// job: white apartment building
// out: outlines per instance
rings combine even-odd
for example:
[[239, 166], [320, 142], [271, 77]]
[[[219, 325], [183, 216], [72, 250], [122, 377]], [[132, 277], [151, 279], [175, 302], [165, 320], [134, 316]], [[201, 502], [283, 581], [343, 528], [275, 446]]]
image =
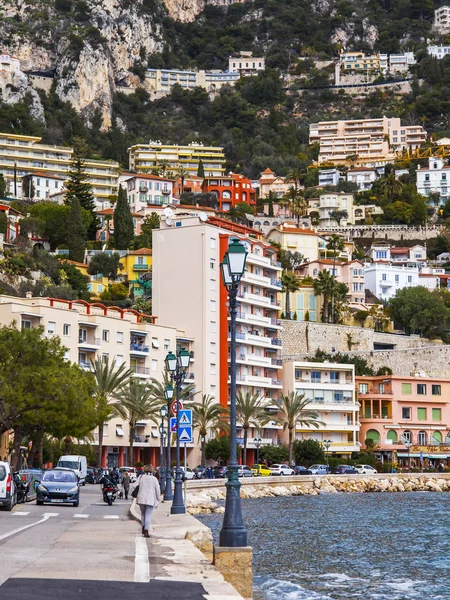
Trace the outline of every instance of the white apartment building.
[[387, 301], [394, 297], [398, 290], [409, 287], [415, 287], [420, 285], [419, 274], [419, 267], [388, 264], [379, 262], [375, 262], [369, 265], [366, 265], [364, 270], [365, 288], [369, 289], [377, 298], [383, 301]]
[[372, 245], [367, 255], [373, 262], [380, 261], [399, 265], [424, 266], [427, 264], [427, 254], [426, 247], [419, 244], [417, 244], [411, 247], [402, 247], [392, 246], [388, 243], [378, 243]]
[[446, 165], [443, 159], [439, 158], [429, 158], [428, 168], [421, 168], [419, 164], [416, 171], [416, 183], [418, 193], [428, 197], [432, 192], [440, 194], [440, 202], [444, 205], [449, 195], [450, 185], [450, 167]]
[[372, 189], [373, 184], [379, 177], [377, 169], [373, 168], [363, 167], [356, 167], [358, 168], [349, 169], [347, 172], [347, 182], [357, 183], [359, 191], [364, 191]]
[[0, 73], [4, 72], [9, 73], [15, 73], [20, 71], [20, 60], [17, 58], [6, 53], [0, 53]]
[[38, 172], [31, 175], [32, 190], [22, 188], [22, 196], [26, 198], [30, 198], [30, 192], [34, 192], [33, 200], [37, 201], [47, 199], [53, 194], [62, 192], [64, 188], [64, 179], [65, 178], [40, 172]]
[[256, 75], [260, 71], [265, 70], [265, 57], [253, 57], [251, 52], [241, 52], [239, 56], [230, 56], [228, 70], [231, 73], [239, 73], [240, 76], [247, 76]]
[[199, 167], [200, 161], [202, 161], [205, 176], [221, 176], [225, 171], [225, 156], [222, 147], [205, 146], [200, 143], [192, 143], [188, 145], [177, 145], [163, 144], [159, 141], [151, 141], [147, 144], [138, 144], [133, 146], [128, 149], [129, 157], [129, 167], [131, 171], [148, 173], [155, 168], [160, 168], [165, 164], [167, 173], [171, 171], [176, 173], [180, 168], [184, 168], [190, 175], [197, 175]]
[[347, 164], [352, 156], [352, 161], [367, 167], [377, 167], [382, 166], [394, 160], [397, 151], [407, 148], [416, 148], [426, 141], [426, 133], [422, 126], [406, 126], [401, 124], [400, 118], [383, 117], [376, 119], [326, 121], [310, 124], [309, 144], [319, 142], [320, 146], [318, 161], [320, 163]]
[[[263, 240], [263, 236], [256, 231], [220, 218], [210, 216], [206, 221], [201, 217], [181, 217], [172, 222], [162, 220], [161, 229], [153, 231], [153, 309], [161, 323], [170, 323], [176, 314], [177, 325], [184, 329], [187, 335], [196, 341], [195, 361], [193, 367], [197, 388], [203, 394], [210, 394], [224, 406], [228, 406], [229, 390], [229, 323], [226, 288], [222, 285], [220, 264], [233, 236], [243, 240], [249, 250], [245, 272], [240, 284], [237, 323], [237, 378], [238, 390], [258, 395], [275, 403], [281, 391], [281, 327], [278, 317], [281, 307], [279, 300], [281, 267], [276, 260], [276, 249]], [[280, 427], [272, 422], [265, 426], [260, 436], [265, 444], [277, 444]], [[249, 447], [253, 452], [256, 432], [252, 430], [249, 434]], [[250, 452], [247, 460], [252, 460], [256, 457]], [[238, 424], [238, 438], [242, 430]]]
[[197, 71], [171, 70], [165, 69], [147, 69], [146, 74], [146, 87], [154, 92], [168, 94], [176, 83], [185, 89], [192, 89], [199, 87], [206, 89], [208, 92], [213, 93], [220, 90], [223, 86], [228, 85], [234, 86], [241, 76], [238, 72], [229, 73], [231, 72], [213, 71], [209, 72], [201, 70]]
[[354, 365], [334, 363], [321, 363], [297, 361], [283, 361], [283, 390], [286, 395], [290, 390], [303, 394], [310, 402], [306, 408], [318, 412], [318, 420], [324, 422], [317, 428], [297, 425], [296, 432], [296, 439], [313, 439], [322, 444], [325, 440], [331, 440], [329, 455], [335, 457], [345, 457], [360, 450], [359, 435], [360, 424], [358, 420], [359, 404], [356, 399]]
[[143, 210], [150, 205], [167, 206], [173, 203], [173, 189], [174, 181], [171, 179], [160, 177], [156, 175], [140, 174], [125, 177], [123, 184], [127, 193], [128, 201], [132, 213], [137, 213]]
[[429, 55], [440, 60], [446, 56], [450, 54], [450, 46], [448, 45], [429, 45], [428, 44], [427, 49]]
[[445, 5], [438, 8], [434, 11], [433, 30], [440, 35], [444, 35], [450, 32], [450, 7]]
[[403, 74], [409, 70], [411, 66], [416, 65], [417, 63], [413, 52], [407, 52], [400, 54], [379, 54], [380, 62], [380, 71], [384, 74]]
[[[175, 351], [178, 345], [188, 345], [189, 351], [194, 348], [192, 339], [187, 340], [184, 334], [173, 327], [156, 325], [156, 318], [149, 318], [131, 311], [104, 307], [81, 301], [68, 301], [43, 298], [19, 298], [2, 295], [0, 299], [0, 324], [9, 326], [14, 320], [19, 328], [31, 328], [42, 326], [46, 337], [60, 337], [62, 344], [66, 349], [65, 358], [87, 370], [91, 368], [90, 361], [99, 358], [110, 362], [115, 359], [117, 364], [125, 364], [133, 370], [135, 377], [147, 383], [152, 377], [161, 381], [164, 369], [164, 360], [169, 350]], [[128, 465], [129, 425], [119, 417], [110, 420], [104, 427], [103, 467]], [[135, 441], [135, 459], [158, 465], [160, 439], [158, 425], [145, 420], [138, 422]], [[94, 435], [94, 445], [98, 440], [98, 430]], [[187, 381], [195, 383], [191, 373]], [[188, 448], [193, 449], [192, 443]]]
[[[9, 184], [13, 184], [15, 170], [18, 182], [25, 175], [37, 173], [43, 173], [50, 177], [55, 176], [65, 180], [72, 160], [73, 149], [71, 147], [55, 146], [40, 143], [40, 137], [0, 133], [0, 169]], [[117, 193], [118, 186], [119, 166], [118, 162], [110, 161], [87, 160], [85, 169], [88, 175], [88, 180], [91, 184], [95, 199], [100, 202]]]
[[337, 186], [342, 177], [338, 169], [336, 168], [332, 168], [328, 169], [319, 169], [318, 180], [319, 186]]
[[353, 209], [354, 197], [352, 193], [336, 192], [328, 192], [320, 194], [319, 201], [319, 226], [329, 226], [337, 224], [336, 220], [330, 215], [335, 211], [347, 211], [347, 217], [341, 219], [341, 224], [345, 225], [351, 222], [353, 217]]

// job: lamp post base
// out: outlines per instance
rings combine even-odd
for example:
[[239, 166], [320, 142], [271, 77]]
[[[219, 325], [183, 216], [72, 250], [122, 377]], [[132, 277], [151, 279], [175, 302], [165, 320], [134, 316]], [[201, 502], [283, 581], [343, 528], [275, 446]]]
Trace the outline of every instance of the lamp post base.
[[165, 468], [160, 468], [160, 490], [163, 495], [165, 493], [166, 485], [166, 479]]
[[238, 477], [238, 466], [229, 467], [229, 478], [226, 484], [226, 494], [225, 511], [223, 523], [219, 538], [219, 546], [228, 547], [247, 547], [247, 533], [243, 524], [240, 493], [241, 484]]
[[164, 497], [164, 501], [171, 501], [173, 500], [172, 481], [172, 477], [169, 469], [166, 475], [165, 488]]
[[171, 514], [185, 514], [186, 510], [183, 497], [182, 488], [183, 483], [182, 481], [181, 474], [176, 473], [176, 476], [174, 490], [173, 500], [171, 508]]

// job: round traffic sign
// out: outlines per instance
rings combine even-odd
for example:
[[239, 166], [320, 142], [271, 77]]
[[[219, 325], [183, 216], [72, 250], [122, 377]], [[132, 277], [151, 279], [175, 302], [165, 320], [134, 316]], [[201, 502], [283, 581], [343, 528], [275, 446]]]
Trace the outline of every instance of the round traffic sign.
[[[171, 410], [172, 414], [176, 414], [177, 412], [177, 402], [178, 401], [174, 400], [171, 405]], [[179, 410], [181, 410], [183, 409], [183, 405], [181, 401], [179, 401]]]

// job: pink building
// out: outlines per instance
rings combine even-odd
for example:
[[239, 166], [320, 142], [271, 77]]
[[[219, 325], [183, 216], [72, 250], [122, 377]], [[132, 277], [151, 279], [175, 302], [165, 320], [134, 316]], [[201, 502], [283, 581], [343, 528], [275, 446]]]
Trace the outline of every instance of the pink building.
[[348, 300], [351, 305], [364, 303], [365, 299], [364, 268], [364, 264], [360, 260], [344, 261], [337, 261], [334, 264], [332, 259], [321, 259], [302, 264], [298, 269], [299, 276], [308, 276], [316, 279], [320, 272], [327, 271], [336, 276], [337, 281], [346, 284], [349, 289]]
[[355, 378], [360, 408], [360, 440], [363, 449], [366, 445], [366, 440], [372, 440], [379, 460], [397, 462], [402, 466], [407, 466], [410, 460], [412, 467], [419, 467], [421, 456], [425, 466], [435, 466], [441, 461], [450, 466], [450, 379], [445, 379], [426, 377], [404, 377], [388, 375], [389, 376], [363, 376]]

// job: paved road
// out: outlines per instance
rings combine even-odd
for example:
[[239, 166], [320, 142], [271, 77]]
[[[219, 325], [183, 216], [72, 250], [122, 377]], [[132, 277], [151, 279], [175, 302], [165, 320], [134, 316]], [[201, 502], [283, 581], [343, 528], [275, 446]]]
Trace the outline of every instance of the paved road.
[[[18, 505], [10, 512], [0, 511], [0, 600], [34, 599], [69, 600], [76, 597], [83, 599], [90, 596], [96, 600], [113, 600], [131, 597], [135, 600], [149, 597], [149, 591], [153, 599], [178, 598], [170, 582], [150, 582], [151, 570], [148, 558], [148, 541], [140, 535], [140, 525], [128, 517], [129, 501], [118, 500], [110, 507], [102, 501], [100, 486], [88, 485], [81, 488], [80, 504], [77, 508], [61, 505], [36, 506], [35, 502]], [[183, 598], [196, 600], [202, 598], [202, 586], [183, 584]]]

